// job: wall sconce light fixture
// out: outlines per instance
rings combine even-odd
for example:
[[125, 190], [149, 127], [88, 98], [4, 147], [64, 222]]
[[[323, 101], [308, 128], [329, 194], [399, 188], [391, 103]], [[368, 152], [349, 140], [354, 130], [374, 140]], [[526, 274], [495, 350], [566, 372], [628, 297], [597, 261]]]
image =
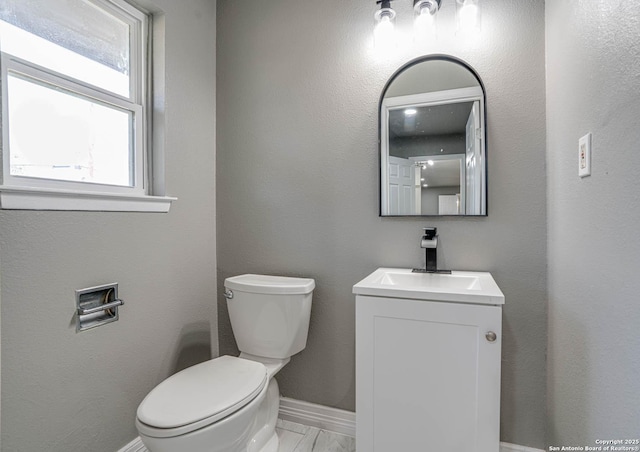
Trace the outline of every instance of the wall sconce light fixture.
[[[414, 40], [422, 42], [436, 37], [436, 16], [442, 5], [443, 0], [413, 0], [414, 17]], [[375, 2], [381, 6], [374, 16], [375, 20], [374, 40], [376, 48], [391, 48], [396, 45], [395, 26], [396, 13], [391, 7], [391, 0], [379, 0]], [[456, 4], [456, 22], [460, 33], [479, 32], [480, 24], [479, 0], [453, 0]]]

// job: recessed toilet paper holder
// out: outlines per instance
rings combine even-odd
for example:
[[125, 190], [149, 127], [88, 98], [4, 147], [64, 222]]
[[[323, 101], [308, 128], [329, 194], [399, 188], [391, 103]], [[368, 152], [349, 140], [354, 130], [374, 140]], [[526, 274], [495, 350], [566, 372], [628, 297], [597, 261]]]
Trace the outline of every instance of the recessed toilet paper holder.
[[124, 301], [118, 298], [118, 283], [113, 283], [77, 290], [76, 291], [76, 331], [79, 332], [118, 320], [118, 307], [123, 305]]

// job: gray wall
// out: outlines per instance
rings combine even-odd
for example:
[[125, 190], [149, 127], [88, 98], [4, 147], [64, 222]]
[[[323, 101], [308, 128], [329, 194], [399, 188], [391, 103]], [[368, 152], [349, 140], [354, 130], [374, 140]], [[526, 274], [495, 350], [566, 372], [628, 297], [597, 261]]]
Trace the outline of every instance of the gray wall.
[[[317, 279], [308, 344], [277, 376], [283, 395], [348, 410], [354, 410], [354, 299], [351, 286], [379, 266], [414, 267], [425, 263], [419, 240], [422, 226], [438, 226], [440, 236], [439, 263], [446, 268], [491, 271], [505, 294], [502, 385], [502, 441], [542, 448], [545, 442], [546, 263], [544, 5], [542, 1], [510, 0], [483, 2], [483, 37], [471, 43], [455, 36], [453, 2], [443, 2], [439, 40], [420, 50], [408, 44], [384, 60], [371, 50], [374, 2], [328, 0], [321, 2], [285, 0], [257, 4], [255, 0], [219, 0], [218, 5], [218, 123], [218, 290], [220, 353], [236, 353], [221, 284], [226, 277], [247, 272], [308, 276]], [[378, 218], [378, 100], [388, 78], [408, 60], [427, 53], [447, 53], [464, 59], [478, 71], [487, 89], [489, 202], [487, 218]], [[411, 2], [395, 2], [399, 30], [410, 31], [412, 18]]]
[[[549, 442], [554, 445], [594, 445], [594, 439], [638, 438], [640, 422], [640, 306], [639, 302], [640, 272], [640, 185], [638, 157], [640, 153], [640, 44], [638, 38], [640, 3], [615, 1], [593, 3], [577, 0], [547, 0], [547, 146], [548, 178], [549, 350], [548, 360]], [[578, 139], [588, 132], [592, 133], [592, 176], [583, 179], [577, 176]]]
[[[134, 424], [136, 406], [153, 386], [183, 366], [207, 359], [217, 352], [215, 282], [215, 2], [207, 0], [154, 1], [166, 14], [166, 126], [167, 194], [179, 197], [168, 214], [0, 211], [0, 232], [2, 311], [2, 451], [90, 451], [113, 452], [137, 436]], [[77, 334], [73, 321], [75, 289], [115, 281], [120, 283], [120, 295], [126, 301], [118, 322]]]

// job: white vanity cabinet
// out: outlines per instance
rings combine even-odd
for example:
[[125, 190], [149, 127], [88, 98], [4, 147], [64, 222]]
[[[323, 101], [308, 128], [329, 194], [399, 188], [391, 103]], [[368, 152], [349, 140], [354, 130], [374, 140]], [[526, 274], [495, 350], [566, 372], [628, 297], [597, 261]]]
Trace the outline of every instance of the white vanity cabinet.
[[[440, 276], [410, 276], [397, 284], [386, 284], [382, 291], [368, 290], [362, 285], [367, 279], [355, 286], [356, 304], [356, 441], [358, 451], [375, 452], [417, 451], [432, 452], [499, 452], [501, 340], [501, 308], [504, 298], [490, 274], [482, 273], [484, 281], [470, 279], [460, 282], [472, 272], [455, 272], [445, 278], [444, 288]], [[490, 296], [478, 297], [475, 303], [463, 292], [475, 290], [479, 296], [481, 283], [494, 289]], [[406, 294], [415, 298], [398, 298], [398, 290], [409, 287]], [[420, 290], [420, 300], [409, 293]], [[456, 294], [466, 301], [452, 301]], [[465, 289], [475, 283], [477, 289]]]

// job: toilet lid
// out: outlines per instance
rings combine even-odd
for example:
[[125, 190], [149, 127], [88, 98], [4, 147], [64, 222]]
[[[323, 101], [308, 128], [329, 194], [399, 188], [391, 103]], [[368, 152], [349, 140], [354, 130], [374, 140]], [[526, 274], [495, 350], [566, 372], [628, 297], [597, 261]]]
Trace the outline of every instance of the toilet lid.
[[229, 415], [246, 405], [257, 396], [267, 382], [267, 370], [263, 364], [245, 359], [228, 356], [223, 356], [188, 368], [168, 378], [153, 389], [141, 403], [137, 412], [138, 421], [159, 429], [171, 429], [196, 423], [206, 419], [209, 424]]

